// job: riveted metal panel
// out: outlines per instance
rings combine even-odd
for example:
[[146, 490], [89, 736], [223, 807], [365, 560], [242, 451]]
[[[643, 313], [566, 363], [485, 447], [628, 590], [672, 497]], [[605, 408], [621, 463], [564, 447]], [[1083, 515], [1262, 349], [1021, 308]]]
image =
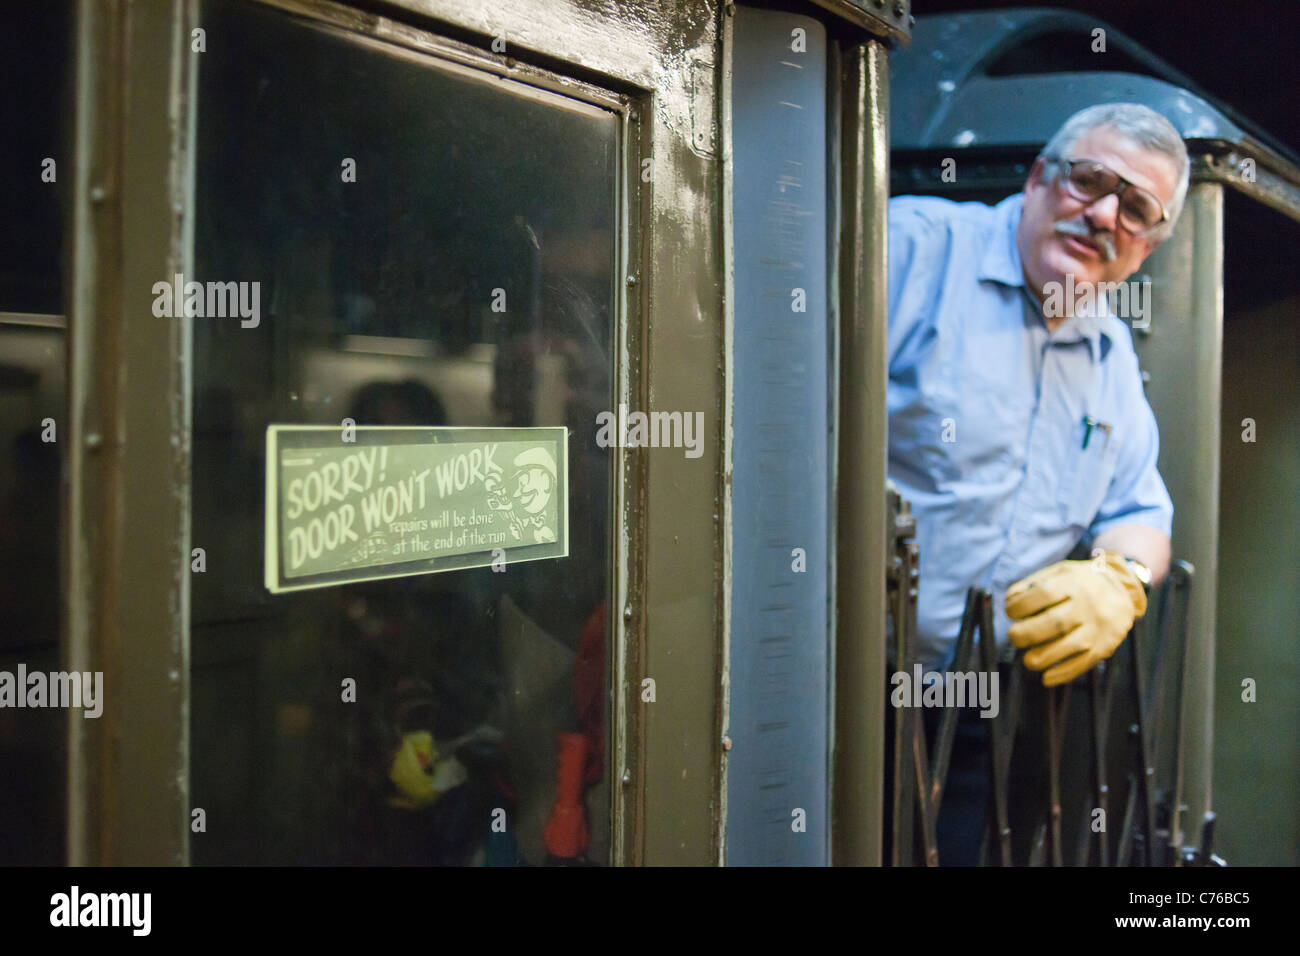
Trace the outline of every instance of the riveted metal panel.
[[844, 19], [859, 26], [884, 39], [907, 42], [910, 38], [915, 19], [911, 12], [911, 0], [811, 0], [816, 4]]

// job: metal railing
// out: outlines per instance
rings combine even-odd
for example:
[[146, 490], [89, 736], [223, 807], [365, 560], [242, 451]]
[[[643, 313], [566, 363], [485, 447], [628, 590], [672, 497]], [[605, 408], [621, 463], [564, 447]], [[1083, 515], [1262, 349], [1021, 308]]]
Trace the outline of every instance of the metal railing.
[[[1148, 614], [1138, 620], [1114, 656], [1068, 684], [1047, 689], [1019, 659], [1000, 665], [1008, 687], [995, 714], [987, 718], [989, 791], [981, 865], [1081, 865], [1158, 866], [1222, 863], [1211, 851], [1213, 820], [1207, 820], [1202, 848], [1183, 847], [1182, 814], [1181, 692], [1193, 567], [1179, 560], [1150, 598]], [[892, 724], [891, 864], [939, 866], [938, 824], [959, 716], [957, 708], [945, 708], [930, 742], [919, 708], [891, 706]], [[892, 631], [892, 656], [900, 670], [909, 673], [918, 660], [915, 647], [919, 577], [915, 522], [907, 503], [889, 490], [888, 606]], [[1000, 670], [993, 626], [993, 597], [986, 588], [969, 589], [951, 669], [969, 673], [978, 653], [979, 669], [990, 674]], [[1118, 834], [1108, 824], [1113, 813], [1122, 808]]]

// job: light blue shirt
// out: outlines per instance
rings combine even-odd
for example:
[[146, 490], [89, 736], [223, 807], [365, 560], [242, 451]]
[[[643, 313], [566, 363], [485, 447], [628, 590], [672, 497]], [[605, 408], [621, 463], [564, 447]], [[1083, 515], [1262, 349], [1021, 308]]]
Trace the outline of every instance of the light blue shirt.
[[[922, 197], [898, 197], [889, 203], [889, 474], [916, 514], [920, 566], [918, 620], [920, 660], [927, 669], [945, 669], [952, 658], [968, 587], [988, 587], [994, 595], [996, 635], [1006, 654], [1005, 590], [1011, 583], [1067, 556], [1082, 539], [1086, 543], [1112, 526], [1137, 522], [1170, 534], [1173, 507], [1157, 468], [1158, 430], [1144, 392], [1128, 326], [1105, 309], [1069, 318], [1050, 334], [1037, 303], [1028, 292], [1015, 239], [1024, 194], [1013, 195], [995, 206]], [[1084, 449], [1085, 417], [1110, 426], [1109, 432], [1093, 426]]]

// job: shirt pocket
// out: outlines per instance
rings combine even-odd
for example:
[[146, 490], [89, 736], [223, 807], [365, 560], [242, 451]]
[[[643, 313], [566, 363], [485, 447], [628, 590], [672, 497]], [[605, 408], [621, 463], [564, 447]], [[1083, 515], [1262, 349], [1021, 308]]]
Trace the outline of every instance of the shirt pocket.
[[1093, 425], [1087, 448], [1082, 448], [1086, 426], [1079, 421], [1072, 429], [1059, 487], [1059, 502], [1061, 515], [1066, 524], [1085, 531], [1090, 527], [1103, 503], [1115, 471], [1118, 443], [1113, 434], [1108, 434]]

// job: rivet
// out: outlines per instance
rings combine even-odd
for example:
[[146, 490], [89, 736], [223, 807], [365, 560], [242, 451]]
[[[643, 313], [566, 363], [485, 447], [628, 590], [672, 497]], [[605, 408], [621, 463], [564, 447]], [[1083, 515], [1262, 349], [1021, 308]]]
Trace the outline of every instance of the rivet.
[[626, 279], [626, 284], [631, 287], [636, 285], [637, 280], [635, 275], [628, 275]]
[[897, 0], [893, 7], [893, 12], [896, 17], [900, 17], [904, 14], [905, 8], [901, 0]]
[[725, 751], [729, 751], [732, 747], [732, 742], [730, 736], [724, 736], [722, 739], [722, 746]]
[[90, 433], [85, 436], [85, 443], [87, 447], [92, 449], [99, 448], [102, 444], [102, 436], [97, 433]]
[[90, 196], [91, 200], [96, 203], [104, 201], [107, 195], [105, 189], [100, 186], [96, 186], [91, 189]]
[[623, 614], [625, 621], [631, 621], [633, 613], [632, 609], [629, 605], [625, 607]]
[[621, 781], [624, 786], [630, 785], [631, 781], [631, 777], [630, 770], [625, 770], [622, 776]]

